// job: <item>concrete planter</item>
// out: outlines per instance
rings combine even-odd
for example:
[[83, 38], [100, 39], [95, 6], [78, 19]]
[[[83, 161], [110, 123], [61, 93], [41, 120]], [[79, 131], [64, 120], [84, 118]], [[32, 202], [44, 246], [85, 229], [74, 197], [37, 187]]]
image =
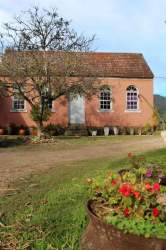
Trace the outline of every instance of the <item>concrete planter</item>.
[[113, 129], [114, 135], [118, 135], [119, 131], [118, 127], [114, 126], [116, 127], [113, 127]]
[[97, 130], [92, 130], [91, 132], [92, 136], [96, 136], [97, 134]]
[[166, 141], [166, 130], [162, 130], [161, 132], [161, 136], [165, 143]]
[[141, 236], [131, 235], [133, 234], [127, 234], [123, 233], [123, 231], [117, 229], [113, 226], [105, 223], [93, 213], [92, 208], [92, 201], [89, 201], [87, 206], [87, 210], [90, 220], [90, 222], [85, 232], [82, 237], [81, 242], [81, 250], [166, 250], [166, 240], [162, 240], [154, 238], [145, 238]]
[[104, 127], [104, 135], [107, 136], [109, 135], [109, 127]]

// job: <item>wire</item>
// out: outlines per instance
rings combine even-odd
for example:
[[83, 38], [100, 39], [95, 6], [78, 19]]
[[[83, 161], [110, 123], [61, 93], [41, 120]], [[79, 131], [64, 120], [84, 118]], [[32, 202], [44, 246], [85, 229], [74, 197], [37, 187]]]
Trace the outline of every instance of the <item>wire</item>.
[[166, 79], [166, 76], [154, 76], [154, 78]]

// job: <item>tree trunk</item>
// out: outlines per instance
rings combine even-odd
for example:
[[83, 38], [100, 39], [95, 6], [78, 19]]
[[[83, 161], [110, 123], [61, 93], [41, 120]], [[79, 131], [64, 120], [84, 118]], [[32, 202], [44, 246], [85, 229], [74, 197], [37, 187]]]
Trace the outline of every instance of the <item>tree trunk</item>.
[[43, 123], [41, 122], [37, 122], [37, 136], [40, 137], [42, 136]]

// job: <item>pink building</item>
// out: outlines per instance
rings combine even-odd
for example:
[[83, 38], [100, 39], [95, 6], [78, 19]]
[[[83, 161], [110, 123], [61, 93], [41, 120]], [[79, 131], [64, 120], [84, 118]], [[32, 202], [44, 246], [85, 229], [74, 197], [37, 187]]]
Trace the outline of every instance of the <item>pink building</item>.
[[[93, 96], [91, 100], [89, 100], [84, 97], [79, 97], [76, 99], [69, 100], [65, 97], [61, 97], [52, 103], [52, 115], [48, 123], [60, 124], [66, 126], [70, 124], [83, 124], [87, 126], [95, 126], [99, 127], [108, 126], [143, 127], [147, 123], [152, 124], [153, 106], [153, 74], [145, 60], [142, 54], [130, 53], [94, 53], [89, 52], [81, 54], [90, 66], [90, 70], [93, 70], [93, 75], [95, 71], [96, 77], [100, 80], [101, 88], [97, 96]], [[0, 97], [0, 125], [5, 127], [12, 123], [13, 123], [30, 127], [37, 125], [32, 120], [30, 116], [30, 108], [26, 101], [14, 97], [8, 98]], [[105, 85], [109, 86], [107, 88], [101, 87]]]

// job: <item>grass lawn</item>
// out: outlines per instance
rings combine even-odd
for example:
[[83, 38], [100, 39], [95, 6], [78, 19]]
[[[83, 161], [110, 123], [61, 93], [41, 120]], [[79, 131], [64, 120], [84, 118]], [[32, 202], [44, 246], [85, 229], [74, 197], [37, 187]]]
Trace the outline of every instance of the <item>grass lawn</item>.
[[[19, 191], [11, 196], [1, 197], [0, 200], [1, 211], [0, 216], [1, 221], [0, 228], [0, 244], [6, 244], [7, 248], [13, 250], [19, 249], [48, 250], [79, 250], [79, 245], [80, 237], [88, 221], [86, 216], [85, 205], [88, 198], [88, 192], [84, 182], [87, 177], [94, 177], [98, 175], [106, 173], [110, 169], [117, 170], [128, 165], [128, 158], [120, 159], [100, 158], [102, 159], [89, 160], [63, 164], [57, 168], [52, 169], [45, 173], [34, 175], [25, 181], [15, 184]], [[147, 153], [145, 155], [150, 162], [161, 162], [166, 161], [165, 149], [164, 149], [153, 152]], [[4, 249], [0, 245], [0, 249]]]

